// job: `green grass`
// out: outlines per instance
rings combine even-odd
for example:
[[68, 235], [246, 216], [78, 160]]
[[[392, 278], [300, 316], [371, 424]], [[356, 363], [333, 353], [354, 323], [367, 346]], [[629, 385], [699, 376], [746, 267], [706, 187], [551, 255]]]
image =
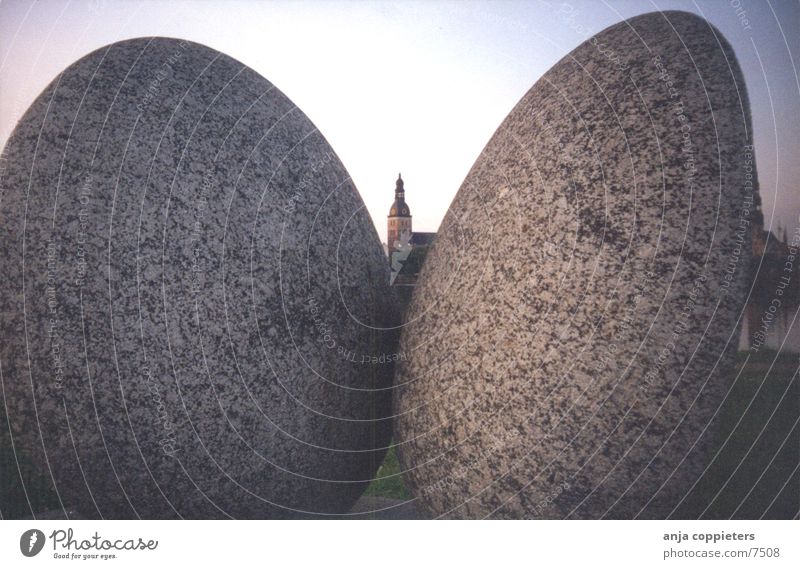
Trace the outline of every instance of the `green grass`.
[[388, 451], [383, 463], [379, 468], [376, 474], [375, 479], [365, 491], [364, 495], [406, 500], [412, 498], [403, 482], [402, 477], [399, 473], [401, 468], [393, 445]]

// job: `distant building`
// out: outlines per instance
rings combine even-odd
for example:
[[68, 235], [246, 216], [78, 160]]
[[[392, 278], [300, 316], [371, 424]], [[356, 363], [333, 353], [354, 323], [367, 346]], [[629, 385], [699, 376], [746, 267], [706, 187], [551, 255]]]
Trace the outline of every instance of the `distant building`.
[[410, 209], [405, 201], [404, 181], [399, 173], [395, 189], [395, 198], [390, 209], [387, 222], [387, 246], [389, 255], [390, 265], [394, 253], [401, 252], [406, 241], [410, 240], [412, 233], [412, 217]]
[[786, 229], [783, 230], [783, 239], [779, 240], [777, 236], [770, 231], [764, 229], [763, 222], [763, 214], [760, 208], [761, 204], [760, 198], [756, 193], [756, 199], [755, 203], [756, 207], [752, 227], [752, 253], [753, 257], [766, 257], [777, 258], [786, 257], [789, 253], [788, 239]]
[[799, 240], [795, 234], [791, 240], [784, 227], [782, 240], [763, 226], [763, 215], [760, 209], [760, 200], [756, 200], [755, 214], [752, 225], [752, 256], [749, 268], [749, 281], [752, 285], [749, 295], [739, 343], [739, 349], [757, 351], [763, 348], [778, 351], [800, 352], [800, 324], [793, 319], [800, 302], [800, 265], [797, 261], [798, 253], [797, 244]]
[[399, 296], [407, 302], [416, 283], [429, 248], [432, 244], [436, 234], [432, 232], [413, 232], [411, 211], [405, 200], [404, 181], [399, 173], [395, 188], [395, 199], [391, 206], [387, 221], [387, 236], [386, 249], [391, 271], [391, 284], [396, 287], [405, 287], [405, 290], [397, 290]]

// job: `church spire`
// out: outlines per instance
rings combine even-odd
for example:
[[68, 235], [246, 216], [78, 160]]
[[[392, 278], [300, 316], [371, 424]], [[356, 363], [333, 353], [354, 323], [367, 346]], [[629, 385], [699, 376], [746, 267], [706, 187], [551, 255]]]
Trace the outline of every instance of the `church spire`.
[[410, 210], [405, 200], [404, 182], [400, 173], [396, 181], [395, 192], [395, 199], [390, 209], [389, 217], [411, 217]]
[[412, 233], [412, 218], [409, 207], [405, 200], [404, 182], [400, 173], [396, 181], [395, 190], [395, 199], [391, 206], [387, 222], [387, 242], [390, 259], [393, 252], [399, 251], [399, 247], [411, 237]]

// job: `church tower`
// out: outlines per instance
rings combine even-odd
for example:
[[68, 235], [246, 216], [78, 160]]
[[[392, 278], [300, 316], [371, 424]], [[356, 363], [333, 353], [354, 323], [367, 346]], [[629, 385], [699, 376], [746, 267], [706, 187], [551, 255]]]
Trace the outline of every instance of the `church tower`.
[[406, 234], [406, 241], [411, 238], [412, 230], [412, 217], [408, 206], [405, 201], [404, 183], [400, 174], [396, 182], [395, 195], [395, 199], [392, 205], [388, 216], [387, 245], [390, 260], [393, 253], [398, 251], [402, 245], [405, 245], [401, 237]]

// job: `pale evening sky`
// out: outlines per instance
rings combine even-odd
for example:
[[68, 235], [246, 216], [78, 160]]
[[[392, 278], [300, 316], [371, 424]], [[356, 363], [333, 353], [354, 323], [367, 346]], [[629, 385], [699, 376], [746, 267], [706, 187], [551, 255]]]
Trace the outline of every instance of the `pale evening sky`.
[[[155, 35], [183, 38], [208, 45], [247, 64], [281, 89], [318, 126], [351, 174], [383, 239], [396, 174], [402, 170], [416, 231], [435, 231], [469, 169], [500, 122], [535, 81], [568, 52], [595, 33], [625, 18], [656, 10], [681, 9], [700, 14], [720, 29], [735, 49], [745, 75], [753, 109], [755, 141], [766, 225], [788, 226], [790, 232], [800, 224], [800, 86], [800, 4], [796, 1], [591, 1], [545, 2], [335, 1], [319, 2], [78, 0], [38, 2], [15, 0], [0, 2], [0, 146], [4, 145], [16, 122], [39, 93], [58, 73], [78, 58], [106, 44], [123, 39]], [[739, 20], [743, 11], [748, 23]]]

